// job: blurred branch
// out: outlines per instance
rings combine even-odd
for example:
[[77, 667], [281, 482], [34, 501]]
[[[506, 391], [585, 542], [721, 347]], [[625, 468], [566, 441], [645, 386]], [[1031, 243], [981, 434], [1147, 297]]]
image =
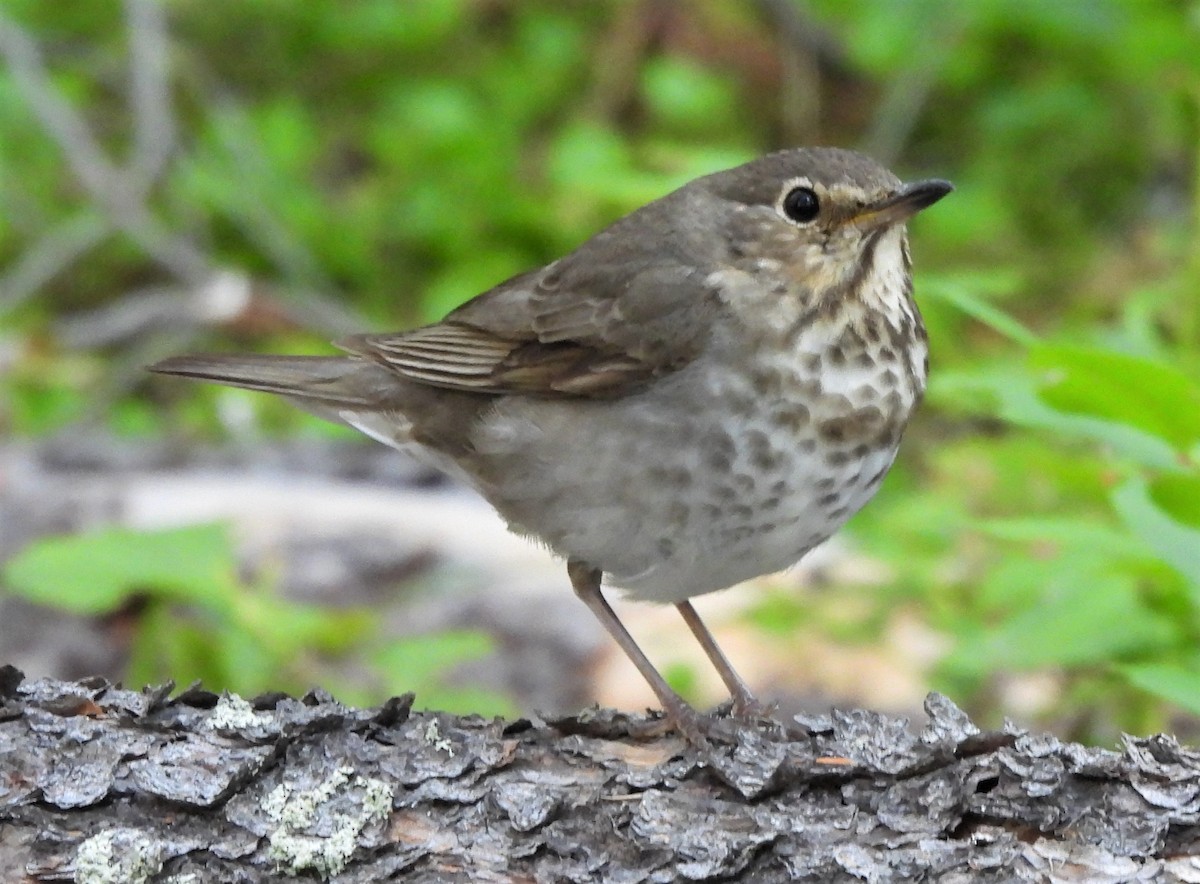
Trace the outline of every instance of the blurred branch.
[[174, 235], [161, 224], [143, 202], [143, 188], [136, 183], [154, 177], [136, 165], [140, 158], [137, 151], [130, 166], [123, 170], [109, 161], [84, 120], [53, 86], [37, 43], [17, 24], [0, 12], [0, 55], [7, 64], [17, 87], [48, 134], [58, 146], [79, 182], [115, 225], [141, 246], [153, 259], [175, 275], [191, 284], [202, 284], [213, 271], [212, 262], [188, 241]]
[[114, 301], [96, 309], [74, 313], [56, 322], [53, 327], [56, 339], [64, 348], [85, 350], [128, 344], [169, 329], [208, 327], [234, 321], [249, 309], [252, 296], [252, 280], [244, 274], [226, 270], [215, 273], [204, 286], [184, 289], [176, 286], [155, 286], [133, 291]]
[[802, 4], [791, 0], [755, 0], [760, 15], [773, 26], [784, 42], [793, 51], [813, 58], [829, 72], [850, 75], [852, 71], [840, 42], [829, 32], [823, 28], [802, 8]]
[[892, 166], [902, 153], [936, 84], [939, 72], [958, 47], [969, 24], [968, 16], [955, 6], [946, 3], [927, 40], [923, 41], [921, 51], [912, 53], [909, 67], [889, 77], [885, 82], [886, 88], [863, 144], [863, 150], [886, 166]]
[[130, 102], [134, 111], [135, 129], [135, 146], [130, 169], [140, 174], [143, 185], [149, 185], [164, 169], [174, 149], [176, 129], [171, 107], [167, 59], [168, 46], [163, 5], [155, 0], [125, 0], [125, 10], [129, 33], [130, 69]]
[[[71, 170], [100, 214], [87, 211], [65, 222], [34, 245], [0, 281], [0, 310], [11, 310], [33, 295], [39, 287], [101, 240], [113, 228], [125, 233], [195, 296], [196, 304], [181, 310], [179, 320], [194, 321], [207, 315], [205, 304], [219, 272], [215, 259], [163, 224], [147, 201], [152, 187], [166, 168], [176, 146], [176, 126], [171, 106], [167, 27], [163, 5], [157, 0], [125, 0], [125, 14], [129, 35], [130, 71], [129, 99], [134, 121], [134, 150], [125, 166], [118, 165], [105, 152], [85, 120], [54, 85], [37, 42], [18, 24], [0, 12], [0, 56], [6, 63], [19, 90], [48, 136], [57, 144]], [[351, 311], [312, 290], [335, 288], [316, 262], [258, 202], [247, 200], [249, 215], [248, 233], [292, 281], [286, 290], [294, 303], [293, 316], [304, 324], [338, 334], [361, 329], [364, 323]], [[237, 167], [253, 170], [262, 166], [264, 160], [241, 139], [223, 139]], [[130, 309], [146, 304], [139, 296], [120, 304], [112, 317], [122, 328]], [[154, 310], [150, 326], [162, 321], [161, 310]]]
[[612, 24], [596, 46], [593, 87], [585, 102], [588, 116], [597, 120], [614, 121], [620, 111], [636, 92], [640, 65], [648, 51], [659, 25], [660, 12], [655, 5], [643, 2], [618, 5]]
[[0, 315], [14, 309], [36, 293], [38, 289], [111, 233], [112, 227], [105, 219], [88, 207], [53, 228], [22, 254], [8, 271], [0, 275]]
[[784, 70], [780, 93], [780, 111], [783, 141], [787, 144], [819, 143], [822, 139], [821, 97], [823, 76], [827, 74], [845, 78], [854, 76], [843, 47], [837, 38], [819, 25], [800, 3], [793, 0], [755, 0], [759, 15], [777, 37]]
[[0, 54], [5, 60], [17, 87], [49, 136], [58, 144], [73, 171], [90, 193], [98, 194], [107, 192], [119, 176], [118, 170], [110, 164], [82, 119], [52, 85], [37, 44], [21, 27], [0, 12]]
[[355, 312], [316, 292], [336, 290], [336, 285], [325, 273], [311, 252], [296, 238], [273, 210], [270, 200], [261, 194], [259, 182], [270, 178], [271, 172], [247, 121], [245, 112], [234, 99], [223, 96], [216, 100], [213, 115], [216, 121], [215, 129], [221, 146], [228, 154], [230, 174], [240, 178], [244, 195], [232, 220], [246, 236], [272, 260], [289, 283], [280, 289], [293, 305], [292, 314], [297, 321], [336, 335], [348, 334], [363, 329], [364, 322]]

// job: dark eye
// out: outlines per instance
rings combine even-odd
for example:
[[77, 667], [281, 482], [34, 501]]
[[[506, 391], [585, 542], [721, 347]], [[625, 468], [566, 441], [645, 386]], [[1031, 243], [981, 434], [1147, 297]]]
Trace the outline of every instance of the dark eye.
[[807, 223], [813, 221], [819, 213], [820, 205], [817, 195], [810, 187], [798, 187], [787, 193], [782, 202], [783, 213], [790, 219], [798, 223]]

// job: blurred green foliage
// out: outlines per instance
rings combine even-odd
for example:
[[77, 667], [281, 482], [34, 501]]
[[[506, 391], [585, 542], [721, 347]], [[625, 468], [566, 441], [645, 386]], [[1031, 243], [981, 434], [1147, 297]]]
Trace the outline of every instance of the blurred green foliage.
[[[27, 600], [79, 614], [102, 615], [133, 608], [137, 622], [127, 676], [133, 685], [159, 683], [168, 678], [185, 685], [194, 680], [249, 696], [280, 690], [298, 695], [318, 684], [350, 703], [368, 704], [382, 695], [395, 695], [421, 685], [420, 706], [466, 713], [511, 714], [511, 706], [499, 697], [452, 686], [444, 678], [457, 666], [494, 651], [488, 636], [467, 631], [398, 640], [378, 636], [376, 612], [364, 608], [344, 610], [304, 604], [278, 597], [267, 582], [250, 583], [238, 578], [235, 553], [222, 526], [202, 525], [154, 532], [108, 529], [84, 535], [48, 538], [34, 543], [8, 562], [0, 575], [10, 591]], [[369, 688], [338, 673], [347, 668], [368, 673]]]
[[[576, 2], [177, 0], [168, 5], [177, 150], [147, 200], [162, 225], [195, 241], [214, 264], [247, 270], [286, 303], [314, 291], [352, 306], [366, 325], [395, 328], [428, 320], [511, 274], [559, 256], [613, 218], [694, 176], [791, 143], [863, 146], [908, 178], [934, 174], [954, 180], [957, 193], [913, 224], [918, 290], [935, 354], [929, 398], [883, 491], [849, 529], [894, 572], [851, 641], [873, 642], [892, 612], [912, 609], [955, 642], [935, 681], [991, 721], [1005, 714], [1004, 686], [1013, 672], [1051, 672], [1060, 687], [1057, 702], [1036, 711], [1080, 736], [1164, 726], [1180, 708], [1200, 715], [1200, 503], [1200, 392], [1200, 3], [1182, 2], [995, 0], [812, 0], [808, 2]], [[18, 303], [2, 286], [40, 240], [91, 207], [15, 80], [0, 69], [0, 318], [21, 345], [0, 395], [0, 426], [22, 434], [52, 433], [80, 417], [105, 373], [105, 353], [60, 353], [46, 330], [66, 312], [103, 306], [165, 274], [129, 236], [107, 235]], [[127, 157], [137, 123], [126, 94], [127, 37], [119, 4], [9, 0], [3, 12], [40, 40], [57, 89], [82, 111], [105, 150]], [[266, 427], [312, 432], [315, 425], [263, 397], [140, 382], [105, 409], [121, 432], [219, 432], [219, 402], [241, 396]], [[192, 345], [315, 349], [321, 334], [233, 323]], [[802, 619], [808, 599], [769, 603], [755, 616], [769, 627]], [[785, 6], [801, 15], [803, 39], [788, 38], [776, 15]]]
[[[1064, 513], [983, 520], [976, 526], [1010, 554], [987, 569], [971, 597], [953, 608], [958, 647], [943, 663], [943, 673], [963, 690], [978, 689], [991, 673], [1055, 666], [1070, 671], [1065, 708], [1095, 717], [1099, 703], [1105, 713], [1099, 722], [1087, 722], [1086, 730], [1111, 730], [1114, 721], [1136, 730], [1164, 727], [1163, 708], [1139, 701], [1142, 690], [1176, 703], [1200, 716], [1200, 520], [1195, 519], [1200, 487], [1200, 382], [1162, 360], [1097, 347], [1039, 344], [1030, 347], [1024, 373], [1013, 379], [979, 376], [976, 381], [1006, 404], [1001, 409], [1013, 422], [1051, 432], [1075, 465], [1049, 474], [1051, 479], [1079, 481], [1081, 468], [1089, 472], [1073, 509]], [[1069, 444], [1073, 438], [1100, 444], [1100, 451]], [[1106, 683], [1102, 698], [1081, 699], [1096, 694], [1098, 679]], [[1192, 689], [1186, 697], [1178, 688], [1191, 676]]]

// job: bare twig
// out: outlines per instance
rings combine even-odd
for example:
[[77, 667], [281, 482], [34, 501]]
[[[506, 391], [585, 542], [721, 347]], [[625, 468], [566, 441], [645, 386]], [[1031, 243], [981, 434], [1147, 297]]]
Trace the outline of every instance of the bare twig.
[[278, 290], [293, 306], [294, 319], [338, 336], [361, 330], [365, 323], [357, 313], [328, 298], [318, 295], [317, 291], [335, 291], [337, 286], [324, 272], [311, 251], [291, 233], [267, 199], [262, 198], [260, 182], [270, 179], [272, 173], [247, 120], [244, 110], [233, 98], [223, 97], [217, 100], [214, 113], [219, 143], [227, 154], [229, 174], [242, 178], [240, 191], [244, 196], [232, 220], [278, 267], [287, 283]]
[[777, 37], [783, 69], [783, 79], [780, 91], [780, 110], [783, 141], [788, 144], [818, 143], [822, 141], [821, 90], [823, 77], [830, 76], [841, 78], [854, 76], [844, 48], [837, 38], [818, 23], [801, 3], [794, 0], [755, 0], [759, 15]]
[[0, 12], [0, 54], [5, 60], [16, 85], [50, 137], [57, 143], [76, 176], [92, 195], [108, 194], [121, 176], [117, 168], [110, 163], [83, 120], [52, 85], [38, 45], [19, 25]]
[[11, 268], [0, 275], [0, 315], [14, 309], [36, 293], [38, 289], [106, 237], [112, 230], [111, 225], [91, 208], [87, 208], [57, 225], [24, 252]]
[[901, 155], [937, 82], [937, 75], [947, 60], [955, 51], [968, 25], [968, 15], [954, 4], [943, 4], [943, 15], [938, 17], [928, 38], [922, 45], [922, 51], [913, 53], [908, 67], [889, 77], [885, 91], [862, 148], [887, 166], [891, 166]]
[[125, 11], [129, 34], [130, 70], [130, 102], [133, 108], [135, 125], [135, 149], [129, 164], [130, 172], [137, 176], [143, 186], [149, 186], [165, 168], [175, 146], [175, 124], [171, 106], [168, 71], [168, 43], [163, 5], [157, 0], [125, 0]]
[[636, 91], [640, 67], [655, 37], [656, 26], [653, 6], [644, 2], [617, 4], [611, 25], [594, 48], [593, 83], [584, 105], [587, 117], [611, 122]]
[[784, 76], [780, 92], [780, 107], [783, 139], [785, 144], [808, 143], [818, 143], [823, 140], [821, 134], [821, 67], [816, 56], [794, 42], [785, 41], [780, 52], [784, 68]]
[[226, 270], [214, 274], [203, 287], [153, 286], [128, 292], [118, 299], [94, 309], [75, 313], [56, 321], [53, 326], [56, 340], [66, 349], [95, 349], [117, 345], [129, 346], [146, 337], [156, 337], [166, 330], [206, 328], [235, 320], [248, 309], [252, 296], [252, 281], [244, 274]]
[[759, 13], [779, 34], [783, 41], [795, 51], [813, 58], [832, 73], [850, 74], [850, 66], [842, 46], [834, 36], [814, 21], [801, 4], [790, 0], [755, 0]]
[[[63, 224], [34, 245], [0, 281], [0, 310], [10, 310], [31, 296], [39, 287], [115, 229], [129, 236], [154, 260], [202, 300], [219, 270], [213, 258], [164, 224], [147, 201], [153, 186], [166, 168], [177, 142], [169, 87], [167, 26], [163, 6], [158, 0], [125, 0], [130, 56], [130, 99], [134, 121], [134, 149], [127, 163], [120, 165], [108, 156], [83, 117], [54, 86], [37, 42], [17, 23], [0, 12], [0, 54], [23, 97], [100, 214], [88, 212]], [[316, 294], [314, 290], [335, 289], [314, 258], [260, 200], [246, 199], [238, 216], [250, 237], [277, 263], [289, 283], [282, 290], [288, 292], [296, 320], [336, 334], [362, 329], [364, 323], [353, 311]], [[256, 173], [262, 173], [265, 162], [241, 126], [218, 125], [233, 168], [241, 171], [251, 194]], [[239, 123], [236, 106], [224, 105], [216, 112]], [[181, 315], [194, 321], [196, 310], [187, 310]]]
[[134, 175], [110, 162], [83, 119], [53, 86], [36, 42], [16, 23], [0, 13], [0, 54], [6, 62], [18, 88], [50, 137], [55, 141], [78, 180], [115, 225], [137, 242], [153, 259], [180, 278], [192, 284], [201, 284], [211, 275], [212, 265], [208, 258], [187, 240], [173, 235], [154, 216], [144, 203]]

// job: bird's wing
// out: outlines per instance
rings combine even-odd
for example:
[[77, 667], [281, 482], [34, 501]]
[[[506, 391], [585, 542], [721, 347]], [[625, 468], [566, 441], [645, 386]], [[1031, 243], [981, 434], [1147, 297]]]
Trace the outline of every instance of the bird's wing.
[[720, 303], [702, 271], [677, 263], [646, 259], [602, 265], [593, 260], [573, 261], [569, 258], [501, 284], [452, 312], [442, 322], [404, 333], [354, 336], [337, 344], [355, 355], [373, 360], [411, 380], [438, 387], [492, 394], [518, 393], [550, 397], [617, 397], [632, 392], [651, 379], [683, 367], [701, 351]]

